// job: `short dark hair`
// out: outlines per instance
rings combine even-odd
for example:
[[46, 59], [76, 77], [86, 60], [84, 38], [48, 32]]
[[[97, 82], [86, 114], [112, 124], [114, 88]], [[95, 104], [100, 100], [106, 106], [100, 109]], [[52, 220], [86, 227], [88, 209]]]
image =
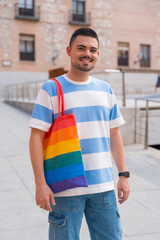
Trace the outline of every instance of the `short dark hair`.
[[75, 30], [72, 35], [70, 39], [69, 45], [71, 48], [72, 43], [73, 43], [77, 36], [81, 35], [82, 36], [87, 36], [92, 37], [96, 39], [97, 39], [98, 44], [99, 46], [99, 41], [97, 33], [92, 29], [90, 28], [79, 28]]

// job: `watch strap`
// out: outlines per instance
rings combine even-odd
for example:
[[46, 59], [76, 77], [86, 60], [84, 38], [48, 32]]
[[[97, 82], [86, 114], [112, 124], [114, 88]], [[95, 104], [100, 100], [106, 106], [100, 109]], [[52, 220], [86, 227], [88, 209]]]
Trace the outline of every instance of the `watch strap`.
[[123, 176], [127, 178], [131, 177], [130, 176], [130, 172], [129, 171], [125, 171], [123, 172], [119, 172], [118, 176], [119, 174], [119, 177]]

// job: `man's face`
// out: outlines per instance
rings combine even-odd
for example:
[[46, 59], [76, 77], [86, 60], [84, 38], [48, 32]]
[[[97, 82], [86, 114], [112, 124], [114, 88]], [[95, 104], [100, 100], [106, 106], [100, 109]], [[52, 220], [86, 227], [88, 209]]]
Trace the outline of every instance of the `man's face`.
[[71, 61], [71, 67], [78, 70], [86, 72], [91, 71], [94, 67], [97, 61], [97, 60], [99, 53], [98, 48], [98, 44], [97, 39], [87, 36], [82, 36], [80, 35], [76, 37], [76, 38], [73, 42], [71, 47], [67, 47], [67, 53], [69, 57], [70, 55]]

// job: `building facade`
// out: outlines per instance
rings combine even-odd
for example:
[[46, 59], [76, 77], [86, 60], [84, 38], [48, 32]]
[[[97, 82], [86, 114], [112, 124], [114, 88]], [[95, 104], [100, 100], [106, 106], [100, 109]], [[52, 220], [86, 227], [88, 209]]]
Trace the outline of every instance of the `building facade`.
[[91, 27], [97, 32], [100, 40], [100, 53], [98, 62], [94, 71], [113, 68], [142, 69], [160, 69], [160, 0], [103, 0], [95, 1], [81, 0], [2, 0], [0, 2], [0, 86], [13, 82], [41, 80], [47, 79], [49, 71], [55, 69], [60, 68], [69, 69], [69, 63], [66, 51], [70, 36], [74, 30], [80, 27]]

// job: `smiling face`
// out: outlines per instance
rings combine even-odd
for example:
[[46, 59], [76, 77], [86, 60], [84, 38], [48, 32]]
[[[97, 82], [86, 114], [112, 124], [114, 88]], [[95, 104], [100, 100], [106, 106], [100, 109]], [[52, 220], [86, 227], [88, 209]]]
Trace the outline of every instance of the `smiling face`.
[[98, 48], [98, 44], [97, 39], [92, 37], [86, 36], [78, 35], [73, 42], [71, 46], [72, 47], [67, 47], [67, 53], [69, 57], [70, 55], [71, 61], [71, 69], [73, 70], [75, 69], [80, 71], [87, 72], [91, 71], [94, 67], [97, 61], [97, 60], [99, 53]]

